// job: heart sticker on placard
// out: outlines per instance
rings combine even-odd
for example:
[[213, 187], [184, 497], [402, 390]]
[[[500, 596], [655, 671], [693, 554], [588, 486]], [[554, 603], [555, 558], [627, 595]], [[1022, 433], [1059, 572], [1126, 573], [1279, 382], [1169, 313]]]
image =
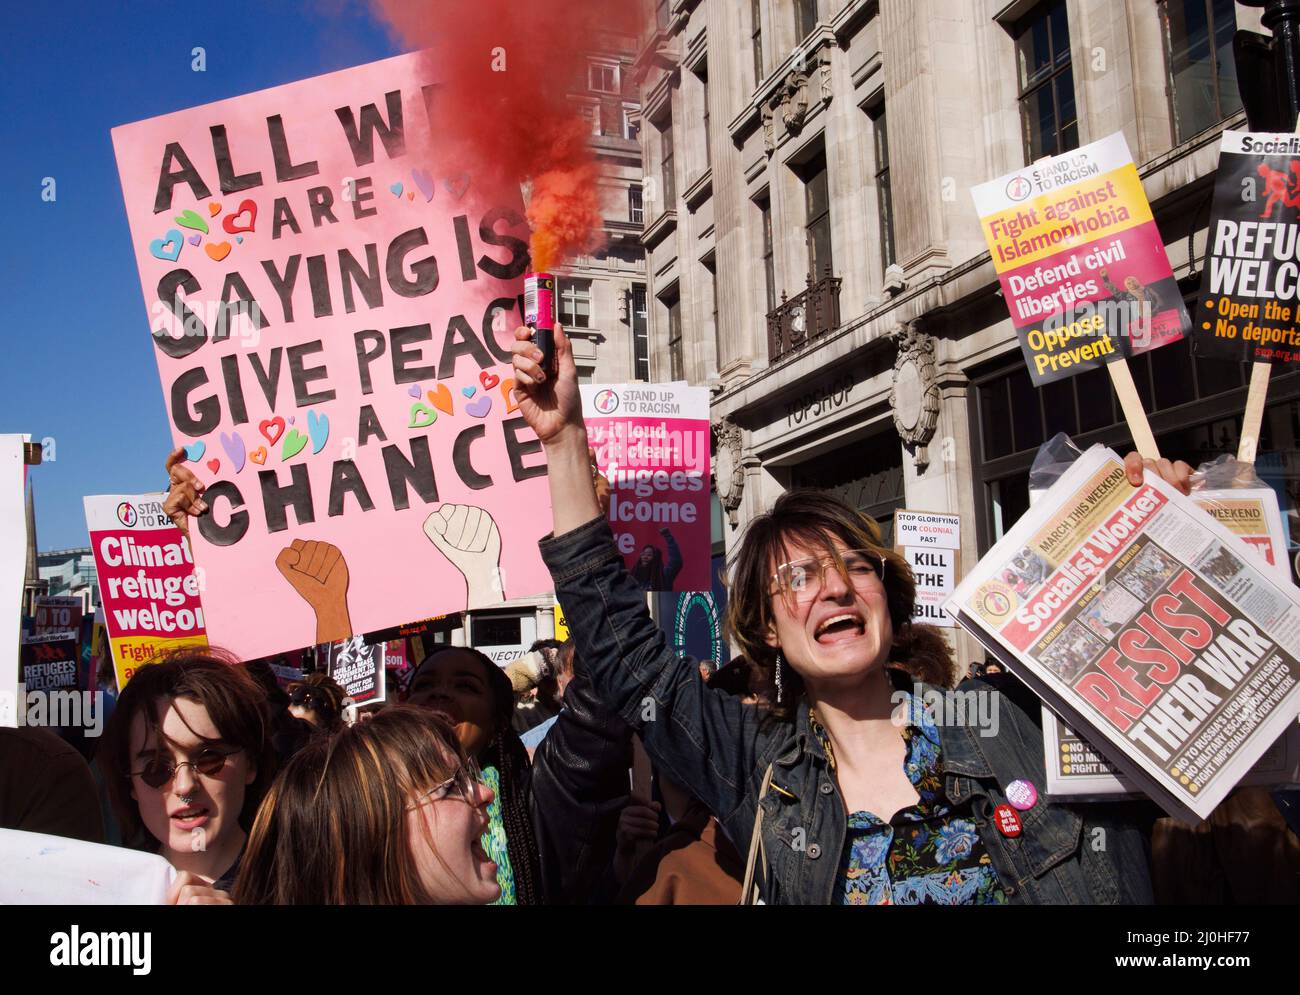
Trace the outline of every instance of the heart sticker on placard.
[[422, 393], [421, 387], [417, 384], [413, 384], [408, 387], [407, 391], [408, 395], [414, 398], [419, 398]]
[[177, 261], [183, 244], [183, 234], [177, 229], [170, 229], [163, 238], [156, 239], [150, 242], [149, 251], [156, 258], [171, 262]]
[[434, 390], [428, 391], [426, 396], [431, 404], [437, 409], [449, 415], [454, 415], [454, 397], [445, 384], [438, 384]]
[[489, 371], [485, 370], [480, 373], [479, 380], [482, 387], [486, 390], [492, 390], [499, 384], [500, 378]]
[[221, 204], [217, 202], [211, 202], [207, 205], [210, 216], [214, 217], [221, 212]]
[[308, 431], [312, 444], [312, 454], [318, 454], [324, 447], [329, 435], [329, 417], [323, 414], [318, 416], [315, 411], [308, 411], [307, 416]]
[[470, 178], [467, 173], [463, 173], [458, 176], [444, 179], [444, 186], [459, 199], [467, 190], [470, 183]]
[[399, 181], [391, 184], [389, 188], [395, 197], [401, 198], [404, 187], [403, 183]]
[[286, 461], [297, 455], [307, 444], [309, 437], [293, 427], [284, 438], [281, 455], [282, 461]]
[[192, 462], [197, 462], [201, 460], [206, 450], [206, 443], [201, 440], [184, 446], [186, 460]]
[[[275, 444], [285, 432], [286, 425], [282, 417], [276, 416], [271, 419], [265, 420], [259, 423], [259, 430], [272, 446]], [[275, 429], [274, 434], [267, 429]]]
[[413, 169], [412, 176], [416, 186], [427, 202], [431, 202], [434, 196], [436, 190], [436, 186], [433, 176], [428, 171], [421, 169]]
[[228, 434], [223, 432], [219, 434], [222, 446], [233, 465], [236, 473], [241, 472], [245, 464], [246, 454], [245, 444], [238, 432]]
[[202, 235], [196, 233], [188, 237], [187, 241], [194, 246], [198, 246], [202, 239]]
[[492, 400], [491, 396], [487, 394], [483, 394], [476, 400], [468, 404], [464, 410], [473, 417], [482, 418], [486, 417], [490, 413], [492, 406]]
[[418, 401], [411, 405], [409, 415], [408, 428], [419, 429], [431, 426], [437, 419], [437, 413], [422, 402]]
[[240, 204], [237, 210], [223, 219], [222, 227], [227, 233], [236, 234], [244, 232], [253, 231], [257, 213], [257, 205], [252, 199], [245, 199]]
[[252, 461], [260, 465], [264, 465], [267, 457], [267, 448], [264, 446], [259, 446], [257, 449], [253, 450], [248, 454], [248, 458]]
[[518, 409], [518, 404], [515, 400], [512, 393], [516, 385], [516, 381], [510, 377], [501, 382], [501, 391], [506, 407], [506, 414], [514, 412]]
[[209, 459], [206, 464], [207, 468], [214, 474], [218, 472], [220, 468], [220, 460], [217, 458]]
[[207, 234], [209, 231], [207, 221], [191, 209], [186, 209], [173, 219], [178, 225]]
[[205, 253], [215, 261], [220, 261], [228, 256], [232, 248], [231, 244], [227, 241], [223, 241], [218, 243], [207, 243], [204, 247]]
[[467, 399], [472, 398], [478, 389], [472, 386], [467, 387], [462, 387], [461, 390], [462, 395]]

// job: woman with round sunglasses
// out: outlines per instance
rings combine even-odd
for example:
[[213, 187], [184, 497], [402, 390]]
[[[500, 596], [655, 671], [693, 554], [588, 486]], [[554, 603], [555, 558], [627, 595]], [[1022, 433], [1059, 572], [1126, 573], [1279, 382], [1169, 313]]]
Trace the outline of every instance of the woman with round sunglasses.
[[233, 893], [237, 904], [261, 905], [444, 904], [485, 904], [498, 898], [497, 868], [480, 843], [493, 797], [475, 763], [463, 755], [455, 732], [440, 716], [409, 704], [378, 712], [371, 720], [313, 740], [288, 763], [270, 789], [253, 826]]
[[587, 440], [570, 342], [556, 327], [556, 373], [548, 375], [526, 328], [517, 329], [513, 352], [519, 410], [546, 450], [554, 529], [540, 546], [594, 689], [636, 729], [655, 764], [707, 805], [749, 857], [745, 899], [788, 904], [953, 904], [1150, 902], [1144, 833], [1110, 806], [1080, 810], [1046, 802], [1041, 734], [1032, 715], [990, 685], [975, 682], [962, 686], [963, 702], [985, 703], [968, 718], [952, 721], [947, 709], [934, 710], [958, 676], [946, 642], [936, 629], [911, 623], [916, 594], [911, 568], [883, 542], [875, 522], [828, 493], [792, 491], [751, 522], [733, 559], [726, 623], [729, 636], [757, 669], [768, 708], [761, 709], [707, 688], [690, 657], [679, 657], [652, 618], [597, 505], [585, 459]]
[[317, 731], [329, 733], [337, 732], [344, 724], [343, 711], [346, 695], [343, 688], [332, 678], [322, 673], [312, 673], [288, 686], [289, 708], [290, 714], [309, 723]]
[[226, 901], [257, 807], [274, 773], [275, 763], [263, 693], [244, 668], [214, 649], [178, 651], [160, 662], [139, 668], [120, 696], [98, 753], [124, 843], [160, 853], [181, 873], [173, 889], [173, 901], [198, 903]]

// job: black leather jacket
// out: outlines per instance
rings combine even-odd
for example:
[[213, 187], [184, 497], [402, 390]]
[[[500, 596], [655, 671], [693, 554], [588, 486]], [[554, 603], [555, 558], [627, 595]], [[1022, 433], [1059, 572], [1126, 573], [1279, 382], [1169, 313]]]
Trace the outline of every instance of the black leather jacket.
[[631, 730], [613, 708], [602, 705], [578, 659], [574, 658], [575, 674], [565, 692], [561, 713], [534, 754], [530, 780], [530, 811], [539, 849], [543, 899], [548, 904], [584, 904], [612, 861], [618, 817], [628, 798]]

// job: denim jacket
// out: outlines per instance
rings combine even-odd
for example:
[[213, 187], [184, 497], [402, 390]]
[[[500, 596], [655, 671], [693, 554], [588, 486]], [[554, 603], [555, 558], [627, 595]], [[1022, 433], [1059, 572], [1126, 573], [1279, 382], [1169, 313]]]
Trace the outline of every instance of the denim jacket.
[[[793, 722], [783, 722], [703, 683], [694, 660], [678, 656], [649, 614], [643, 595], [628, 573], [616, 549], [608, 522], [600, 517], [560, 537], [546, 536], [539, 544], [581, 658], [596, 692], [640, 734], [651, 759], [712, 810], [742, 853], [751, 839], [763, 776], [771, 764], [773, 786], [763, 798], [762, 836], [768, 863], [758, 877], [768, 904], [829, 904], [837, 901], [836, 883], [847, 830], [847, 814], [840, 790], [802, 706]], [[1041, 732], [1008, 695], [975, 680], [960, 688], [996, 696], [997, 734], [985, 737], [968, 721], [939, 725], [946, 796], [955, 807], [968, 804], [1010, 902], [1035, 904], [1148, 903], [1152, 901], [1145, 837], [1104, 804], [1078, 808], [1040, 801], [1020, 814], [1022, 833], [1007, 838], [993, 826], [993, 809], [1007, 801], [1004, 790], [1014, 779], [1028, 780], [1042, 792], [1045, 785]]]

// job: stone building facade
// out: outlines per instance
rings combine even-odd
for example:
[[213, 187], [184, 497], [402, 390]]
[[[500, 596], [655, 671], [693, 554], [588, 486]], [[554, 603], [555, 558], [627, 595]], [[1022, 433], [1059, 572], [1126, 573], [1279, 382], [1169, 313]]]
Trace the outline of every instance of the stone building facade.
[[[656, 0], [654, 25], [639, 48], [646, 214], [645, 227], [654, 380], [686, 379], [711, 386], [716, 480], [730, 553], [747, 522], [788, 488], [804, 485], [833, 489], [890, 528], [896, 508], [960, 513], [963, 562], [973, 563], [1028, 507], [1027, 472], [1039, 444], [1058, 431], [1125, 450], [1131, 446], [1104, 370], [1032, 388], [970, 197], [971, 187], [1035, 161], [1122, 130], [1136, 161], [1181, 290], [1191, 301], [1199, 288], [1219, 132], [1245, 126], [1232, 59], [1232, 31], [1260, 29], [1257, 9], [1216, 0]], [[1195, 463], [1235, 449], [1246, 387], [1241, 367], [1198, 359], [1184, 341], [1133, 360], [1133, 373], [1163, 452]], [[1274, 377], [1258, 469], [1283, 492], [1294, 523], [1300, 376]]]

